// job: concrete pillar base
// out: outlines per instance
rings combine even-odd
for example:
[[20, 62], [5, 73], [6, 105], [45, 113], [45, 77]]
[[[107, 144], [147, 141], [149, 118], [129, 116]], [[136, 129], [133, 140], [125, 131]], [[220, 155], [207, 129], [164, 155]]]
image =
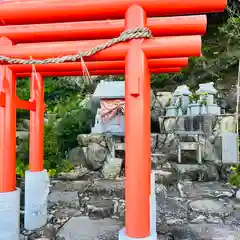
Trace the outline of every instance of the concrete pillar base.
[[26, 171], [25, 176], [25, 206], [24, 225], [25, 229], [30, 230], [34, 230], [39, 228], [43, 226], [47, 223], [47, 197], [48, 199], [50, 181], [46, 170], [44, 170], [40, 172], [36, 172]]
[[15, 191], [9, 192], [0, 193], [0, 240], [19, 240], [20, 236], [20, 189], [16, 189]]

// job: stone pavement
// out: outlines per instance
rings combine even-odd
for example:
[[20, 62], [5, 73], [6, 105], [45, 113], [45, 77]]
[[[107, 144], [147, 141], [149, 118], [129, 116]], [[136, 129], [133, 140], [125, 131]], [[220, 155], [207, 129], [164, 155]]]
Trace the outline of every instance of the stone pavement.
[[[41, 229], [31, 232], [21, 229], [22, 239], [62, 240], [117, 239], [118, 232], [124, 225], [125, 204], [124, 197], [124, 180], [98, 180], [91, 181], [87, 180], [77, 181], [54, 181], [49, 198], [49, 215], [48, 224]], [[220, 182], [194, 182], [187, 180], [183, 180], [167, 186], [168, 191], [165, 197], [163, 192], [164, 186], [160, 183], [156, 183], [157, 209], [157, 229], [159, 239], [166, 240], [240, 240], [240, 201], [236, 199], [234, 190], [225, 184]]]

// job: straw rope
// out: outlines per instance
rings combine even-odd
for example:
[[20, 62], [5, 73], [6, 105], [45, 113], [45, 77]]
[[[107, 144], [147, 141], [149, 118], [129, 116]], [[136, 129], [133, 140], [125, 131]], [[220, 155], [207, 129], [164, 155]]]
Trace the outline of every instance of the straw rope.
[[105, 43], [98, 45], [94, 47], [88, 51], [78, 52], [78, 53], [74, 55], [70, 55], [53, 58], [49, 58], [41, 60], [36, 59], [32, 59], [26, 60], [28, 59], [13, 58], [5, 56], [0, 56], [0, 61], [2, 61], [9, 64], [46, 64], [55, 63], [74, 62], [80, 60], [84, 57], [88, 57], [93, 55], [116, 44], [121, 42], [125, 42], [129, 40], [143, 38], [149, 38], [153, 37], [151, 32], [148, 28], [144, 27], [142, 28], [129, 29], [122, 32], [119, 37], [111, 39]]

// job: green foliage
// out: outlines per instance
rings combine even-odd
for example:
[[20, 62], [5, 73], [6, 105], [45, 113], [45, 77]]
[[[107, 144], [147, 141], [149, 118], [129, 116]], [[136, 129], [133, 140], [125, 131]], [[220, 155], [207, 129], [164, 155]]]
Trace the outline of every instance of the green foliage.
[[164, 82], [169, 80], [170, 77], [169, 74], [163, 74], [159, 75], [157, 74], [153, 74], [151, 78], [151, 86], [153, 89], [157, 89], [161, 88]]
[[192, 103], [197, 103], [199, 99], [199, 95], [193, 92], [190, 96], [189, 94], [189, 102]]
[[25, 162], [18, 159], [17, 158], [16, 165], [16, 175], [19, 177], [23, 178], [26, 170], [28, 169], [28, 164], [25, 163]]
[[208, 93], [201, 93], [200, 96], [202, 96], [200, 103], [201, 105], [205, 105], [206, 107], [207, 103]]
[[[45, 78], [45, 101], [47, 105], [47, 112], [54, 115], [54, 119], [49, 119], [48, 123], [45, 124], [44, 132], [45, 136], [44, 141], [44, 166], [48, 171], [50, 176], [54, 176], [61, 172], [70, 171], [72, 168], [71, 164], [65, 159], [65, 154], [68, 150], [77, 146], [77, 135], [83, 133], [87, 133], [90, 131], [89, 120], [91, 121], [90, 113], [84, 108], [84, 100], [87, 88], [79, 94], [79, 87], [67, 85], [59, 78]], [[25, 171], [28, 167], [29, 146], [28, 141], [21, 143], [21, 150], [18, 156], [17, 165], [17, 174], [19, 177], [23, 177]], [[28, 100], [30, 97], [30, 83], [29, 79], [21, 79], [17, 81], [17, 94], [20, 99]], [[24, 118], [29, 118], [29, 112], [25, 111], [18, 111], [17, 117], [19, 121]]]
[[18, 97], [23, 100], [28, 100], [30, 97], [30, 82], [28, 78], [21, 78], [23, 79], [18, 79], [17, 82], [17, 91], [16, 89], [17, 95]]
[[47, 122], [49, 123], [45, 124], [44, 131], [44, 156], [45, 162], [44, 160], [45, 165], [45, 169], [56, 169], [57, 167], [58, 162], [61, 160], [61, 157], [59, 153], [57, 141], [57, 137], [55, 129], [54, 122]]
[[[60, 172], [67, 172], [71, 170], [72, 166], [68, 161], [63, 158], [58, 149], [58, 142], [57, 136], [53, 122], [49, 122], [51, 123], [45, 124], [44, 135], [45, 133], [44, 146], [44, 168], [48, 170], [50, 176], [54, 176], [58, 174]], [[20, 153], [18, 157], [17, 162], [16, 172], [17, 176], [23, 178], [25, 172], [28, 168], [28, 162], [29, 150], [28, 145], [29, 147], [28, 141], [22, 143], [22, 145]]]
[[229, 180], [228, 180], [231, 185], [239, 188], [240, 186], [240, 164], [239, 164], [234, 167], [232, 167], [233, 172], [234, 170], [233, 174], [230, 175]]
[[77, 140], [77, 136], [82, 133], [88, 133], [90, 132], [90, 128], [89, 121], [91, 119], [91, 115], [89, 111], [85, 109], [78, 108], [71, 111], [67, 114], [61, 119], [59, 121], [56, 127], [57, 132], [58, 144], [59, 147], [62, 154], [77, 146], [78, 146]]
[[64, 159], [64, 157], [59, 150], [58, 139], [57, 133], [56, 132], [56, 128], [54, 122], [50, 122], [46, 124], [45, 123], [44, 133], [45, 137], [44, 146], [44, 166], [48, 171], [50, 176], [54, 176], [58, 174], [60, 172], [67, 172], [71, 170], [72, 166], [68, 161]]

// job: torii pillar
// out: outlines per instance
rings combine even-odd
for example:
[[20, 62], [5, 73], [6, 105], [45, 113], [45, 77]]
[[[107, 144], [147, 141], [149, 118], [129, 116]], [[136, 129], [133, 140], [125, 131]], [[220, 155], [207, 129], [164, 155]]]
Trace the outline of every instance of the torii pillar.
[[[126, 76], [125, 81], [125, 165], [126, 163], [125, 169], [126, 179], [125, 183], [126, 193], [126, 228], [120, 231], [119, 236], [119, 240], [128, 239], [157, 239], [156, 234], [150, 232], [150, 180], [151, 158], [150, 127], [150, 74], [147, 59], [141, 48], [141, 42], [145, 39], [137, 39], [129, 41], [130, 48], [126, 57], [126, 67], [125, 72]], [[142, 7], [133, 4], [127, 11], [125, 17], [125, 23], [126, 29], [130, 29], [138, 27], [146, 27], [147, 18], [146, 14]]]
[[49, 192], [49, 179], [48, 175], [47, 170], [44, 169], [44, 113], [45, 109], [44, 100], [44, 80], [41, 74], [33, 71], [31, 76], [30, 101], [35, 102], [36, 108], [32, 111], [30, 111], [30, 131], [29, 164], [29, 169], [25, 173], [25, 202], [24, 223], [24, 227], [28, 230], [34, 230], [43, 226], [47, 223], [47, 199]]
[[[11, 239], [15, 240], [19, 239], [19, 235], [20, 229], [19, 225], [20, 217], [20, 189], [16, 188], [16, 104], [16, 76], [8, 67], [4, 65], [0, 65], [0, 218], [1, 222], [0, 227], [0, 239]], [[12, 45], [11, 41], [5, 38], [0, 38], [0, 45], [5, 47]]]

